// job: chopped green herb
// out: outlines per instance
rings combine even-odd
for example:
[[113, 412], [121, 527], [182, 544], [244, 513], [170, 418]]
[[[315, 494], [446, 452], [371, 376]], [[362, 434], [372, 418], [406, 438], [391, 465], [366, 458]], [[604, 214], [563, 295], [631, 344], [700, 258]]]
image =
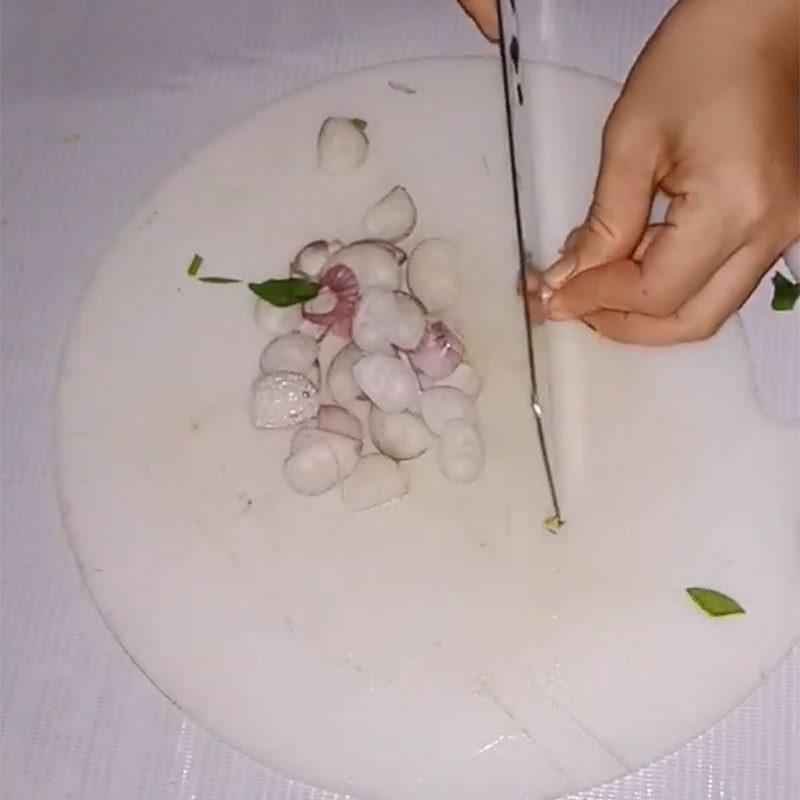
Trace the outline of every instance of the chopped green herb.
[[793, 309], [800, 295], [800, 283], [792, 282], [779, 272], [777, 272], [772, 276], [773, 294], [771, 308], [777, 311], [788, 311]]
[[241, 280], [224, 277], [214, 276], [210, 276], [208, 277], [202, 277], [198, 278], [198, 280], [205, 283], [214, 284], [232, 284], [241, 283]]
[[191, 261], [187, 271], [188, 275], [193, 277], [197, 275], [203, 263], [203, 259], [199, 254], [195, 254]]
[[690, 587], [685, 590], [695, 603], [707, 613], [711, 616], [717, 617], [745, 613], [744, 608], [735, 600], [721, 592], [712, 589], [697, 587]]
[[564, 521], [557, 516], [554, 515], [547, 518], [543, 521], [543, 524], [546, 529], [552, 533], [557, 533], [564, 524]]
[[259, 283], [249, 283], [249, 289], [261, 299], [277, 307], [287, 307], [306, 302], [315, 298], [318, 294], [320, 288], [318, 284], [305, 279], [296, 278], [272, 279]]
[[366, 120], [359, 118], [350, 118], [350, 123], [363, 132], [367, 127], [368, 124]]

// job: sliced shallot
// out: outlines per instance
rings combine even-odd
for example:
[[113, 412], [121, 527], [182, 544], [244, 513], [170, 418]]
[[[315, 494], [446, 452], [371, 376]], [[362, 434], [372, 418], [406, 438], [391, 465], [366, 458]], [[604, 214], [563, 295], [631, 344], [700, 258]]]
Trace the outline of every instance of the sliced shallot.
[[337, 333], [347, 332], [349, 325], [343, 325], [352, 319], [359, 296], [359, 284], [354, 272], [344, 264], [339, 264], [325, 271], [319, 281], [321, 288], [317, 297], [303, 306], [303, 317], [310, 322], [323, 326], [337, 326]]
[[409, 358], [415, 369], [432, 379], [437, 380], [452, 374], [463, 358], [464, 350], [463, 343], [442, 321], [436, 321], [428, 324], [422, 339], [417, 348], [409, 353]]

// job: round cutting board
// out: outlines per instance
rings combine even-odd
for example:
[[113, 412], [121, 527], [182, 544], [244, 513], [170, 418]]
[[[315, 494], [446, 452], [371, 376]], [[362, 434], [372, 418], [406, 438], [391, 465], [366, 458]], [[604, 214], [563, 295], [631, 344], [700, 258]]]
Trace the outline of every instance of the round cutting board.
[[[515, 293], [514, 242], [499, 67], [493, 60], [446, 59], [393, 64], [337, 78], [277, 102], [197, 155], [155, 193], [126, 228], [89, 287], [66, 351], [58, 400], [58, 460], [64, 521], [86, 582], [110, 628], [138, 665], [187, 713], [242, 751], [293, 777], [369, 800], [552, 798], [621, 775], [681, 745], [743, 700], [796, 637], [798, 470], [795, 429], [764, 417], [756, 402], [744, 340], [737, 320], [705, 343], [659, 350], [614, 346], [577, 323], [552, 326], [550, 387], [557, 467], [567, 525], [555, 536], [540, 525], [549, 510], [531, 417], [521, 309]], [[203, 272], [258, 280], [286, 274], [289, 258], [313, 238], [359, 239], [364, 210], [398, 183], [416, 200], [420, 221], [404, 248], [434, 235], [458, 244], [460, 292], [454, 319], [486, 384], [479, 405], [488, 450], [485, 473], [467, 486], [445, 482], [430, 455], [405, 466], [411, 493], [402, 501], [361, 515], [348, 512], [336, 491], [312, 500], [290, 493], [281, 474], [290, 434], [253, 430], [247, 400], [265, 338], [254, 318], [254, 299], [243, 287], [202, 284], [186, 275], [193, 253], [204, 256]], [[601, 129], [616, 88], [597, 79], [547, 66], [528, 65], [543, 253], [551, 258], [568, 229], [581, 218], [591, 193]], [[344, 177], [322, 176], [315, 169], [316, 131], [330, 114], [366, 119], [371, 148], [365, 164]], [[688, 586], [707, 586], [730, 594], [747, 609], [744, 615], [711, 619], [686, 597]]]

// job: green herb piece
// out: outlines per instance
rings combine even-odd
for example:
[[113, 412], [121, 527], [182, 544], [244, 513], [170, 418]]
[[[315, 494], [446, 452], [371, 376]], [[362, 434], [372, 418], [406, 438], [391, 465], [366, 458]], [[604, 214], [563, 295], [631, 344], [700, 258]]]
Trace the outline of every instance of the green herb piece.
[[543, 522], [544, 527], [550, 532], [555, 534], [559, 531], [564, 524], [564, 521], [557, 516], [553, 515], [545, 519]]
[[272, 279], [259, 283], [249, 283], [249, 289], [261, 299], [277, 307], [287, 307], [306, 302], [315, 298], [318, 294], [320, 289], [319, 285], [305, 279], [294, 278]]
[[197, 279], [201, 282], [212, 284], [232, 284], [241, 283], [241, 280], [217, 276], [211, 276], [207, 277], [201, 277]]
[[772, 276], [773, 294], [771, 308], [777, 311], [789, 311], [793, 309], [797, 300], [800, 295], [800, 283], [792, 282], [779, 272], [777, 272]]
[[187, 272], [189, 276], [193, 277], [197, 275], [203, 263], [203, 259], [199, 254], [195, 254], [191, 261], [189, 266]]
[[719, 591], [707, 588], [695, 587], [690, 587], [685, 590], [695, 603], [707, 613], [711, 616], [718, 617], [736, 614], [741, 614], [745, 613], [744, 608], [732, 598]]
[[367, 127], [368, 124], [366, 120], [359, 118], [350, 118], [350, 123], [363, 132]]

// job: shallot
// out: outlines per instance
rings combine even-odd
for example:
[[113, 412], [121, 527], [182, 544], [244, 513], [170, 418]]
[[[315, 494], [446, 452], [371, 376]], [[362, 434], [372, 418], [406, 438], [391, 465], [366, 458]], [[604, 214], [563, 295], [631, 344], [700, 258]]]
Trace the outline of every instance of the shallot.
[[464, 348], [462, 343], [442, 321], [428, 323], [422, 339], [416, 348], [409, 353], [409, 359], [416, 370], [435, 380], [440, 379], [452, 374], [463, 358]]
[[405, 411], [394, 413], [387, 413], [376, 407], [372, 407], [369, 414], [369, 429], [370, 435], [377, 449], [384, 454], [396, 460], [407, 460], [416, 458], [427, 450], [431, 441], [431, 434], [429, 430], [420, 418], [409, 411]]
[[291, 332], [275, 338], [264, 348], [260, 357], [260, 366], [262, 373], [267, 374], [271, 372], [282, 371], [293, 372], [305, 375], [309, 372], [317, 359], [319, 352], [319, 343], [312, 338], [300, 332]]
[[420, 305], [413, 297], [401, 292], [392, 292], [385, 289], [373, 288], [364, 293], [359, 303], [354, 316], [352, 333], [354, 342], [364, 351], [391, 354], [394, 346], [407, 350], [412, 350], [420, 343], [425, 330], [425, 317]]
[[320, 405], [318, 390], [306, 375], [285, 371], [277, 371], [260, 377], [253, 386], [251, 408], [253, 423], [256, 428], [282, 428], [298, 425], [316, 416]]
[[331, 174], [344, 174], [351, 171], [364, 162], [368, 151], [368, 140], [362, 128], [352, 119], [344, 117], [330, 117], [323, 122], [318, 135], [317, 144], [317, 165], [320, 172]]
[[430, 313], [441, 313], [453, 304], [458, 290], [457, 273], [457, 249], [453, 243], [442, 239], [429, 239], [419, 244], [412, 252], [409, 258], [407, 277], [409, 288], [419, 299]]
[[438, 463], [443, 474], [450, 480], [465, 483], [474, 481], [478, 478], [483, 469], [485, 457], [483, 440], [476, 426], [462, 419], [453, 419], [446, 425], [438, 442], [437, 453]]
[[474, 402], [463, 391], [450, 387], [434, 387], [420, 393], [420, 404], [423, 420], [433, 433], [437, 435], [442, 435], [447, 424], [454, 420], [462, 420], [472, 424], [476, 423], [478, 418], [477, 409]]
[[416, 225], [417, 215], [417, 209], [411, 197], [405, 188], [401, 186], [396, 186], [376, 203], [366, 214], [364, 218], [364, 226], [369, 236], [392, 242], [396, 242], [408, 236]]
[[303, 305], [303, 315], [306, 320], [319, 325], [328, 326], [340, 325], [346, 322], [348, 332], [350, 324], [359, 296], [359, 284], [353, 271], [344, 264], [339, 264], [324, 272], [319, 281], [321, 289], [317, 297]]
[[372, 454], [361, 458], [352, 473], [342, 482], [341, 489], [344, 502], [351, 510], [359, 512], [383, 505], [399, 498], [408, 492], [408, 484], [406, 478], [398, 464], [387, 456], [380, 454]]
[[414, 406], [419, 392], [419, 385], [412, 369], [401, 360], [381, 353], [375, 353], [365, 356], [354, 365], [353, 372], [357, 384], [372, 403], [382, 410], [390, 413], [404, 411]]
[[343, 434], [359, 441], [363, 439], [362, 423], [357, 416], [340, 405], [321, 405], [317, 417], [317, 425], [320, 430]]
[[315, 240], [304, 246], [291, 261], [290, 268], [290, 275], [303, 278], [314, 279], [319, 275], [329, 255], [342, 248], [342, 243], [337, 240], [328, 241], [324, 240]]
[[344, 265], [350, 268], [355, 275], [362, 292], [374, 287], [378, 287], [393, 290], [400, 290], [402, 282], [401, 262], [406, 258], [404, 252], [398, 248], [388, 248], [386, 242], [368, 241], [361, 241], [346, 246], [336, 251], [327, 258], [321, 274], [339, 265]]
[[277, 307], [261, 299], [256, 299], [255, 316], [258, 327], [272, 336], [276, 336], [296, 331], [302, 322], [302, 312], [300, 306]]
[[340, 350], [332, 360], [328, 368], [326, 379], [329, 392], [337, 404], [345, 407], [364, 396], [357, 383], [353, 374], [353, 366], [365, 355], [355, 344], [351, 343]]

